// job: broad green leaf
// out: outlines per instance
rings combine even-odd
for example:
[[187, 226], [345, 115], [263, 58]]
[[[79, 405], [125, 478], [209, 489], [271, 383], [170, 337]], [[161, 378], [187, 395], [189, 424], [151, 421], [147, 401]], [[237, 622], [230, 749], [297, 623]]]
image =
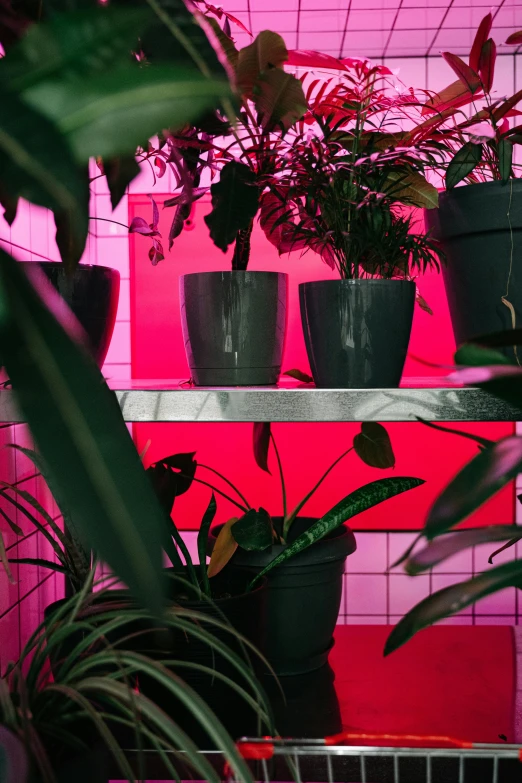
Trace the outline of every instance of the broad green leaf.
[[255, 173], [245, 164], [235, 161], [231, 161], [225, 165], [221, 171], [219, 182], [211, 184], [212, 206], [211, 214], [205, 216], [204, 220], [210, 230], [210, 235], [216, 246], [225, 252], [230, 244], [234, 242], [239, 231], [248, 229], [258, 210], [260, 193], [257, 185]]
[[395, 457], [389, 436], [387, 431], [383, 425], [376, 422], [363, 422], [361, 425], [361, 431], [354, 437], [353, 444], [354, 449], [361, 460], [370, 466], [383, 469], [395, 467]]
[[403, 175], [391, 170], [383, 187], [383, 192], [390, 192], [393, 198], [408, 205], [429, 209], [438, 207], [438, 191], [436, 187], [427, 181], [423, 175], [418, 172], [413, 171], [407, 175]]
[[428, 515], [424, 530], [426, 537], [432, 539], [447, 531], [465, 519], [517, 475], [522, 468], [522, 437], [510, 436], [483, 450], [462, 469], [437, 498]]
[[275, 32], [266, 30], [259, 33], [253, 42], [239, 51], [237, 67], [237, 81], [238, 89], [252, 100], [255, 86], [261, 74], [269, 69], [281, 69], [284, 63], [288, 58], [288, 52], [283, 38]]
[[224, 524], [219, 533], [213, 549], [207, 571], [208, 578], [210, 578], [217, 575], [228, 563], [237, 549], [238, 545], [232, 535], [231, 528], [238, 521], [238, 517], [233, 517]]
[[259, 122], [265, 132], [272, 132], [279, 129], [284, 133], [306, 113], [307, 103], [301, 81], [294, 76], [278, 68], [272, 68], [263, 72], [255, 85], [252, 100], [257, 110]]
[[510, 360], [503, 354], [491, 348], [487, 348], [474, 342], [462, 345], [456, 352], [454, 356], [455, 363], [458, 365], [473, 366], [482, 366], [510, 364]]
[[199, 560], [200, 570], [203, 582], [203, 590], [206, 595], [210, 595], [210, 591], [206, 565], [206, 555], [208, 539], [210, 528], [215, 516], [217, 506], [214, 493], [213, 491], [208, 506], [201, 521], [197, 539], [197, 544]]
[[266, 549], [272, 545], [273, 541], [273, 528], [270, 516], [266, 510], [260, 507], [259, 510], [251, 509], [238, 519], [231, 529], [231, 534], [239, 546], [246, 551], [261, 551]]
[[56, 79], [37, 83], [23, 93], [26, 102], [53, 121], [64, 134], [78, 161], [87, 162], [90, 157], [111, 158], [131, 153], [146, 139], [166, 128], [176, 129], [196, 119], [206, 111], [219, 105], [222, 99], [232, 97], [229, 82], [204, 77], [196, 68], [164, 65], [142, 68], [130, 61], [129, 64], [83, 79], [80, 90], [76, 81]]
[[388, 655], [397, 649], [410, 639], [420, 630], [429, 626], [442, 619], [457, 613], [486, 596], [511, 586], [521, 587], [522, 583], [522, 562], [514, 561], [489, 570], [474, 578], [438, 591], [422, 601], [403, 617], [392, 631], [387, 640], [384, 651], [384, 655]]
[[343, 499], [278, 555], [255, 577], [251, 584], [252, 586], [263, 576], [275, 567], [279, 565], [323, 538], [345, 522], [368, 509], [386, 500], [423, 484], [424, 480], [416, 478], [401, 477], [376, 480], [352, 492]]
[[109, 160], [103, 161], [103, 167], [111, 197], [111, 203], [113, 210], [117, 207], [124, 195], [128, 186], [132, 181], [140, 172], [140, 167], [136, 160], [134, 153]]
[[16, 261], [0, 251], [0, 341], [4, 363], [16, 391], [17, 402], [60, 494], [89, 544], [141, 601], [157, 614], [162, 608], [161, 571], [161, 544], [163, 515], [121, 415], [115, 395], [108, 388], [99, 370], [84, 350], [76, 345], [44, 305]]
[[268, 466], [268, 457], [270, 444], [271, 430], [271, 422], [254, 422], [253, 427], [253, 447], [254, 457], [257, 464], [263, 471], [270, 473]]
[[506, 541], [522, 539], [522, 527], [518, 529], [516, 525], [492, 525], [487, 527], [470, 530], [456, 531], [437, 539], [409, 557], [405, 566], [406, 572], [411, 575], [415, 575], [430, 569], [456, 554], [473, 546], [491, 542]]
[[498, 143], [499, 172], [503, 181], [507, 181], [510, 179], [512, 171], [513, 151], [513, 145], [508, 138], [502, 138]]
[[62, 217], [62, 227], [66, 221], [75, 252], [65, 255], [64, 259], [70, 268], [82, 253], [85, 246], [88, 230], [89, 185], [83, 170], [76, 165], [67, 141], [60, 134], [56, 126], [38, 111], [29, 106], [14, 94], [0, 86], [0, 99], [3, 109], [0, 124], [0, 167], [2, 182], [2, 191], [15, 201], [20, 197], [38, 205], [49, 208]]
[[446, 185], [447, 189], [453, 188], [474, 170], [482, 158], [483, 144], [475, 144], [471, 142], [466, 142], [457, 152], [450, 162], [447, 169], [446, 176]]

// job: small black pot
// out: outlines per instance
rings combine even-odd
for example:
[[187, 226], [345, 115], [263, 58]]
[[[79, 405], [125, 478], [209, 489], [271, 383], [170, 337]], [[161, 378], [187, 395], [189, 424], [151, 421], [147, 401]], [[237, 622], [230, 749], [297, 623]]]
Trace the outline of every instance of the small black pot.
[[272, 385], [277, 382], [280, 372], [286, 330], [287, 310], [287, 274], [272, 272], [234, 272], [211, 272], [187, 274], [180, 277], [180, 301], [183, 337], [189, 366], [195, 385], [202, 386]]
[[[425, 211], [426, 226], [441, 243], [448, 261], [443, 266], [443, 275], [455, 339], [458, 346], [474, 337], [509, 329], [513, 326], [511, 311], [502, 301], [503, 296], [512, 304], [515, 314], [515, 324], [518, 329], [522, 326], [522, 179], [514, 179], [504, 183], [496, 181], [466, 185], [439, 194], [439, 208]], [[513, 348], [506, 348], [504, 353], [514, 360]]]
[[301, 317], [308, 357], [316, 386], [322, 388], [390, 388], [399, 386], [406, 357], [412, 324], [415, 299], [415, 285], [412, 281], [369, 279], [343, 280], [308, 282], [299, 285]]
[[[229, 624], [263, 653], [265, 645], [267, 583], [265, 579], [255, 590], [245, 592], [250, 578], [249, 572], [239, 570], [218, 575], [212, 583], [215, 598], [212, 603], [192, 596], [190, 586], [175, 579], [169, 579], [170, 596], [175, 604]], [[121, 648], [123, 637], [133, 634], [140, 634], [125, 643], [125, 648], [146, 655], [155, 660], [172, 659], [204, 665], [244, 685], [242, 678], [234, 667], [220, 654], [212, 651], [209, 645], [182, 631], [158, 628], [147, 622], [133, 622], [107, 636], [110, 643]], [[179, 664], [169, 667], [199, 694], [217, 715], [231, 734], [237, 738], [246, 732], [257, 732], [258, 724], [255, 713], [238, 694], [220, 679]], [[166, 712], [196, 741], [209, 748], [209, 739], [198, 723], [187, 710], [156, 681], [144, 675], [139, 676], [139, 689]], [[245, 653], [245, 648], [230, 632], [203, 623], [203, 627], [224, 643], [245, 662], [249, 660], [258, 675], [267, 669], [252, 652]], [[111, 590], [94, 600], [92, 607], [79, 615], [92, 619], [96, 612], [107, 610], [109, 602], [116, 602], [116, 607], [125, 613], [125, 606], [137, 606], [127, 590]], [[65, 659], [83, 634], [79, 630], [78, 635], [61, 648], [50, 661], [53, 672], [57, 672], [58, 659]], [[50, 604], [45, 611], [46, 618], [63, 603], [64, 599]], [[175, 575], [173, 569], [167, 569], [166, 574]]]
[[83, 328], [89, 340], [93, 356], [99, 367], [103, 365], [111, 340], [117, 313], [120, 285], [120, 276], [118, 271], [104, 266], [81, 264], [71, 273], [66, 273], [62, 263], [52, 262], [19, 262], [26, 266], [37, 263], [40, 268], [67, 304]]
[[[347, 526], [341, 526], [326, 537], [274, 569], [267, 575], [268, 583], [266, 629], [266, 655], [277, 675], [291, 675], [302, 674], [317, 669], [326, 663], [333, 641], [332, 637], [340, 608], [345, 560], [356, 548], [355, 536]], [[284, 549], [281, 545], [275, 545], [261, 552], [249, 552], [238, 548], [226, 570], [240, 569], [249, 571], [253, 575], [258, 573]], [[298, 517], [292, 526], [289, 541], [290, 544], [316, 520], [312, 518]], [[208, 546], [211, 551], [222, 525], [212, 529]]]

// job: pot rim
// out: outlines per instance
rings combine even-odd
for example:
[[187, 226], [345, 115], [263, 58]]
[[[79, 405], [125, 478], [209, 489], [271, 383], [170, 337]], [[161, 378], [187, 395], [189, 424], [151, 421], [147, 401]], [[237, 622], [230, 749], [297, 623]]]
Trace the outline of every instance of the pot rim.
[[411, 286], [415, 286], [415, 282], [411, 280], [391, 279], [377, 278], [354, 278], [350, 279], [323, 280], [311, 281], [306, 281], [299, 284], [299, 290], [307, 287], [319, 285], [322, 286], [345, 285], [349, 286], [354, 285], [389, 285], [390, 283]]
[[[107, 271], [116, 275], [120, 276], [120, 272], [116, 269], [105, 265], [99, 264], [79, 263], [74, 270], [75, 274], [77, 270], [81, 271], [86, 270], [100, 270]], [[48, 266], [65, 270], [64, 262], [39, 260], [34, 261], [28, 260], [17, 260], [17, 263], [24, 265], [31, 265]]]
[[260, 275], [273, 277], [281, 277], [288, 278], [288, 273], [271, 271], [239, 270], [224, 270], [222, 271], [204, 271], [187, 273], [180, 275], [180, 280], [187, 278], [206, 276], [222, 277], [245, 276], [258, 276]]

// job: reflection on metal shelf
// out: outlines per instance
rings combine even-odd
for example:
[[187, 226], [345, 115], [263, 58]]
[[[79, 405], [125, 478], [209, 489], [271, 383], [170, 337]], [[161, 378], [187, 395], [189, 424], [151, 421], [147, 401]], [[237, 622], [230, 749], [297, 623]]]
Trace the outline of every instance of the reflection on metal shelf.
[[[514, 422], [522, 419], [522, 409], [514, 408], [477, 388], [464, 388], [448, 385], [441, 378], [429, 379], [405, 379], [402, 387], [397, 389], [318, 389], [295, 383], [283, 383], [276, 387], [243, 387], [225, 388], [191, 387], [184, 381], [148, 380], [110, 380], [109, 384], [116, 394], [126, 422], [242, 422], [261, 421], [286, 422], [415, 421], [417, 417], [430, 421], [448, 421]], [[0, 389], [0, 422], [22, 421], [16, 407], [13, 391]]]

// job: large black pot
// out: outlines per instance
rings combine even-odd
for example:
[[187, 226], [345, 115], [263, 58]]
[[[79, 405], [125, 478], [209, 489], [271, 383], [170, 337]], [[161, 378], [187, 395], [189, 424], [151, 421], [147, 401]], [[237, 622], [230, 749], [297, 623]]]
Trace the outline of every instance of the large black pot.
[[[443, 267], [443, 275], [455, 338], [457, 345], [477, 336], [522, 326], [522, 179], [515, 179], [504, 183], [495, 181], [468, 185], [440, 193], [438, 209], [425, 210], [426, 226], [441, 243], [448, 260]], [[502, 302], [503, 296], [514, 307], [515, 325], [509, 307]], [[505, 352], [513, 358], [513, 349], [509, 348]]]
[[273, 272], [209, 272], [188, 274], [180, 276], [180, 301], [183, 336], [189, 367], [195, 384], [201, 386], [269, 385], [276, 384], [280, 373], [287, 319], [287, 274]]
[[[291, 675], [302, 674], [317, 669], [326, 663], [333, 641], [332, 637], [340, 608], [345, 560], [356, 548], [355, 538], [349, 527], [341, 526], [326, 537], [277, 567], [267, 574], [268, 584], [266, 626], [266, 655], [277, 675]], [[249, 552], [238, 548], [226, 570], [247, 570], [253, 575], [258, 573], [284, 549], [281, 545], [275, 545], [261, 552]], [[288, 539], [290, 544], [316, 520], [308, 517], [299, 517], [294, 522]], [[215, 526], [209, 538], [209, 550], [213, 547], [221, 526]]]
[[390, 388], [399, 386], [406, 357], [412, 324], [415, 299], [415, 285], [412, 281], [369, 279], [306, 282], [299, 285], [301, 317], [308, 357], [316, 386], [323, 388]]
[[[151, 623], [134, 621], [107, 635], [108, 641], [115, 646], [133, 650], [156, 660], [176, 659], [181, 664], [168, 666], [194, 689], [214, 711], [232, 735], [238, 737], [246, 732], [256, 732], [258, 728], [256, 714], [231, 687], [212, 674], [203, 673], [183, 664], [188, 662], [203, 665], [244, 685], [251, 692], [235, 668], [219, 652], [213, 651], [208, 644], [181, 630], [163, 629]], [[212, 582], [214, 601], [201, 600], [192, 592], [189, 584], [172, 578], [168, 581], [172, 603], [229, 624], [263, 653], [265, 647], [267, 582], [263, 580], [255, 590], [245, 592], [251, 576], [245, 570], [219, 574]], [[209, 747], [209, 739], [198, 723], [187, 710], [156, 681], [144, 675], [139, 676], [139, 689], [176, 720], [191, 737], [205, 747]], [[257, 674], [265, 673], [267, 667], [229, 631], [201, 622], [202, 626], [225, 644], [248, 665], [252, 665]], [[122, 615], [127, 607], [137, 605], [127, 590], [110, 590], [99, 597], [88, 610], [81, 612], [79, 618], [88, 617], [92, 620], [96, 614], [109, 608], [121, 609]], [[78, 637], [70, 640], [51, 659], [52, 671], [58, 673], [58, 660], [67, 658], [73, 645], [80, 640], [82, 632], [78, 631]], [[45, 611], [46, 618], [63, 603], [64, 599], [48, 606]], [[136, 636], [123, 644], [122, 639], [131, 634]], [[168, 569], [167, 574], [174, 575], [174, 570]]]
[[103, 365], [111, 340], [117, 313], [120, 285], [120, 276], [118, 271], [104, 266], [81, 264], [71, 273], [66, 273], [62, 263], [52, 262], [19, 262], [26, 266], [37, 263], [47, 278], [65, 301], [83, 328], [88, 338], [92, 353], [99, 367]]

